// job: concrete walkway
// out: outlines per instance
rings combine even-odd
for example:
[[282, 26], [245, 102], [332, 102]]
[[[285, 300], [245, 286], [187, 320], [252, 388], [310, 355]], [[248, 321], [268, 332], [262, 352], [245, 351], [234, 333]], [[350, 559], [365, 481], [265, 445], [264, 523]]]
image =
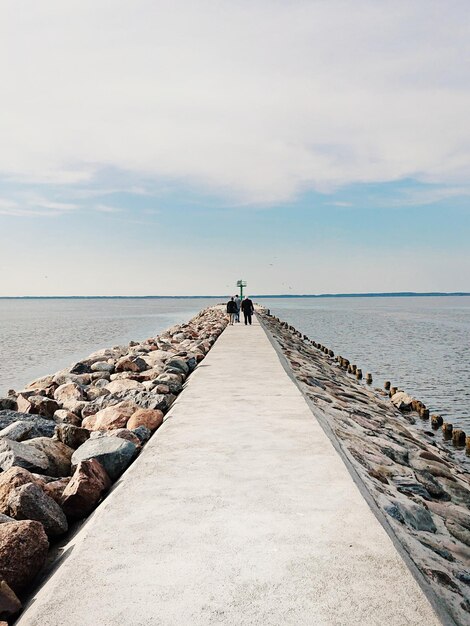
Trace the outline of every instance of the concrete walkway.
[[144, 626], [163, 625], [186, 626], [211, 624], [244, 625], [341, 625], [432, 626], [440, 622], [383, 529], [360, 494], [343, 463], [309, 409], [301, 393], [284, 370], [263, 329], [255, 322], [252, 327], [236, 325], [226, 330], [191, 379], [158, 432], [115, 489], [71, 543], [63, 563], [41, 589], [19, 621], [20, 626]]

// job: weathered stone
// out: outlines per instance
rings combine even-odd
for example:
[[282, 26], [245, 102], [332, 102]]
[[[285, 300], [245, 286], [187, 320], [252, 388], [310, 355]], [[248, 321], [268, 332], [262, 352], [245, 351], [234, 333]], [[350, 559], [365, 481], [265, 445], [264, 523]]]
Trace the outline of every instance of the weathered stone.
[[452, 501], [456, 503], [470, 508], [470, 490], [466, 488], [463, 484], [455, 480], [450, 480], [444, 477], [439, 478], [439, 483], [444, 486], [445, 491], [449, 494]]
[[440, 570], [432, 569], [426, 569], [425, 571], [429, 577], [445, 587], [451, 591], [458, 593], [459, 591], [459, 587], [451, 578], [447, 573]]
[[29, 446], [25, 443], [11, 441], [5, 438], [0, 440], [0, 468], [5, 471], [14, 466], [21, 467], [30, 471], [42, 473], [48, 470], [49, 466], [49, 462], [48, 458], [43, 452]]
[[82, 518], [89, 514], [96, 506], [106, 491], [110, 488], [111, 484], [110, 478], [101, 464], [96, 458], [79, 462], [72, 478], [62, 495], [61, 501], [62, 507], [67, 516], [75, 518]]
[[27, 390], [44, 390], [52, 386], [54, 377], [53, 375], [49, 375], [36, 379], [27, 385]]
[[108, 392], [112, 394], [116, 394], [127, 391], [132, 389], [143, 390], [144, 388], [140, 382], [130, 379], [120, 379], [118, 380], [114, 380], [107, 384], [105, 388]]
[[112, 481], [116, 480], [129, 465], [137, 453], [137, 447], [132, 443], [121, 438], [113, 436], [101, 437], [94, 439], [90, 439], [77, 449], [72, 456], [72, 465], [75, 467], [82, 461], [95, 458], [100, 462]]
[[418, 471], [414, 472], [417, 479], [426, 489], [430, 495], [434, 498], [440, 499], [444, 501], [450, 500], [449, 494], [445, 491], [437, 480], [433, 475], [426, 471]]
[[446, 520], [445, 525], [450, 534], [457, 539], [466, 545], [470, 547], [470, 530], [452, 520]]
[[78, 362], [70, 368], [70, 372], [73, 374], [81, 375], [89, 373], [91, 372], [90, 365], [86, 362]]
[[152, 433], [147, 427], [143, 426], [139, 426], [131, 431], [137, 436], [141, 443], [142, 444], [149, 440], [152, 434]]
[[403, 391], [399, 391], [392, 396], [391, 399], [392, 404], [397, 408], [402, 411], [406, 411], [411, 410], [412, 406], [413, 399], [410, 395]]
[[15, 520], [9, 516], [2, 513], [0, 513], [0, 524], [14, 522]]
[[86, 389], [86, 396], [87, 400], [91, 402], [97, 399], [98, 397], [103, 396], [110, 394], [110, 392], [105, 388], [103, 387], [91, 386]]
[[115, 367], [113, 363], [109, 363], [105, 361], [97, 361], [91, 365], [91, 370], [94, 372], [106, 372], [111, 373], [114, 371]]
[[185, 375], [186, 377], [189, 373], [189, 368], [185, 360], [181, 358], [173, 357], [175, 358], [168, 359], [165, 364], [165, 371], [168, 371], [169, 368], [175, 369]]
[[408, 496], [412, 496], [416, 495], [421, 496], [425, 500], [431, 500], [431, 495], [423, 485], [418, 483], [411, 479], [405, 478], [396, 478], [394, 482], [395, 482], [398, 491]]
[[73, 449], [77, 448], [85, 442], [90, 437], [90, 431], [85, 428], [74, 426], [70, 424], [61, 424], [56, 427], [55, 432], [58, 440]]
[[418, 531], [432, 532], [432, 533], [436, 532], [436, 528], [430, 512], [422, 506], [414, 502], [411, 501], [406, 503], [402, 502], [394, 502], [393, 505], [399, 510], [399, 516], [395, 518], [401, 520], [407, 525]]
[[[14, 592], [9, 586], [5, 580], [0, 580], [0, 614], [4, 617], [11, 617], [20, 611], [22, 607], [22, 605], [20, 601]], [[8, 622], [3, 622], [6, 624]]]
[[0, 410], [17, 410], [17, 404], [16, 397], [11, 396], [4, 398], [0, 398]]
[[61, 385], [55, 390], [54, 395], [54, 399], [66, 408], [71, 404], [75, 404], [76, 402], [84, 399], [84, 395], [83, 388], [77, 384], [73, 382], [69, 382]]
[[62, 534], [67, 531], [68, 527], [66, 518], [60, 506], [51, 498], [36, 484], [29, 483], [16, 488], [9, 493], [8, 504], [9, 515], [17, 520], [34, 520], [42, 523], [48, 536], [57, 536]]
[[153, 432], [155, 430], [162, 424], [164, 415], [163, 412], [157, 409], [138, 409], [130, 418], [127, 424], [127, 428], [132, 429], [137, 428], [140, 426], [144, 426]]
[[59, 441], [44, 437], [30, 439], [23, 444], [32, 448], [45, 454], [48, 460], [48, 469], [43, 473], [56, 477], [61, 477], [70, 475], [70, 461], [73, 451], [71, 448]]
[[20, 467], [11, 467], [11, 468], [1, 473], [0, 474], [0, 512], [4, 514], [8, 514], [8, 500], [11, 491], [23, 485], [30, 483], [36, 483], [35, 477], [28, 471]]
[[441, 544], [426, 537], [427, 539], [419, 538], [420, 543], [440, 556], [445, 559], [452, 563], [455, 559], [451, 552]]
[[42, 486], [44, 493], [51, 498], [60, 505], [63, 492], [66, 487], [72, 478], [68, 477], [65, 477], [63, 478], [59, 478], [47, 483]]
[[139, 408], [133, 401], [127, 400], [105, 408], [90, 416], [84, 419], [82, 424], [84, 428], [91, 430], [108, 430], [125, 427], [132, 414]]
[[117, 372], [124, 371], [141, 372], [145, 370], [149, 367], [145, 360], [139, 357], [125, 356], [117, 361], [115, 368]]
[[20, 421], [11, 424], [2, 430], [0, 432], [0, 438], [5, 438], [9, 439], [13, 441], [22, 441], [29, 438], [31, 436], [38, 436], [35, 434], [31, 435], [31, 432], [34, 431], [34, 425], [32, 421]]
[[447, 466], [442, 463], [440, 463], [423, 459], [415, 458], [410, 460], [410, 464], [414, 469], [422, 471], [427, 472], [435, 477], [444, 477], [448, 478], [452, 480], [453, 478], [451, 470]]
[[12, 590], [17, 593], [29, 585], [43, 566], [46, 560], [49, 544], [43, 527], [40, 522], [27, 520], [0, 525], [0, 578], [4, 579]]
[[68, 410], [64, 409], [58, 409], [54, 414], [54, 418], [56, 422], [60, 422], [68, 424], [71, 424], [75, 426], [80, 426], [83, 419], [76, 414]]
[[17, 399], [18, 412], [21, 412], [40, 415], [47, 418], [52, 418], [56, 410], [60, 408], [56, 401], [41, 395], [31, 395], [26, 398], [25, 396], [20, 394]]

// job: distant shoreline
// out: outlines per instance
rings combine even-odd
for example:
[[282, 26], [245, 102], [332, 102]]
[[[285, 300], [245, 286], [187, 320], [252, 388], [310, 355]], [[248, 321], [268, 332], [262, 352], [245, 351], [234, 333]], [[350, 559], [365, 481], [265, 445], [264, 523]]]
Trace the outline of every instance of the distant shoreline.
[[[281, 299], [292, 298], [370, 298], [385, 297], [389, 298], [394, 297], [453, 297], [470, 296], [470, 292], [385, 292], [383, 293], [354, 293], [324, 294], [249, 294], [253, 298], [277, 298]], [[111, 299], [224, 299], [228, 295], [193, 295], [171, 296], [158, 296], [154, 295], [138, 296], [123, 296], [117, 295], [115, 296], [0, 296], [0, 300], [70, 300]]]

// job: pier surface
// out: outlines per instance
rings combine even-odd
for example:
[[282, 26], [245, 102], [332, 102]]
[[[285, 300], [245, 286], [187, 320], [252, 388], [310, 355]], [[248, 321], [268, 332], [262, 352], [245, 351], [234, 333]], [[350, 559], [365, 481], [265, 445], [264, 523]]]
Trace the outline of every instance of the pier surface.
[[255, 320], [253, 326], [236, 325], [227, 328], [194, 374], [168, 414], [167, 419], [113, 491], [66, 548], [63, 561], [33, 599], [17, 623], [21, 626], [205, 625], [209, 624], [310, 625], [433, 625], [441, 623], [385, 531], [362, 496], [341, 459], [313, 415], [300, 391], [285, 371], [263, 328]]

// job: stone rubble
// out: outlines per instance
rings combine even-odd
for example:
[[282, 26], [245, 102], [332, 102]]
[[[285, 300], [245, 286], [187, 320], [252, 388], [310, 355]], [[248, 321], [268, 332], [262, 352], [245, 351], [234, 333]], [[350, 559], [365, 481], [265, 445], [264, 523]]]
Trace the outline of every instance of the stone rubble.
[[310, 402], [314, 413], [332, 438], [336, 440], [356, 474], [382, 512], [388, 525], [455, 622], [463, 626], [470, 623], [470, 478], [467, 459], [446, 444], [443, 437], [431, 430], [420, 430], [415, 426], [417, 419], [428, 420], [429, 412], [422, 403], [395, 388], [390, 389], [391, 395], [361, 382], [361, 370], [322, 345], [309, 339], [294, 328], [265, 311], [260, 311], [259, 317], [284, 354], [301, 389]]
[[142, 341], [98, 351], [67, 369], [31, 382], [26, 388], [0, 399], [0, 620], [12, 620], [21, 609], [21, 600], [46, 562], [50, 542], [67, 532], [69, 522], [86, 517], [98, 506], [112, 485], [134, 460], [144, 445], [162, 423], [165, 415], [182, 389], [188, 376], [203, 359], [228, 323], [222, 309], [211, 307], [202, 311], [187, 323], [174, 326], [158, 336]]

